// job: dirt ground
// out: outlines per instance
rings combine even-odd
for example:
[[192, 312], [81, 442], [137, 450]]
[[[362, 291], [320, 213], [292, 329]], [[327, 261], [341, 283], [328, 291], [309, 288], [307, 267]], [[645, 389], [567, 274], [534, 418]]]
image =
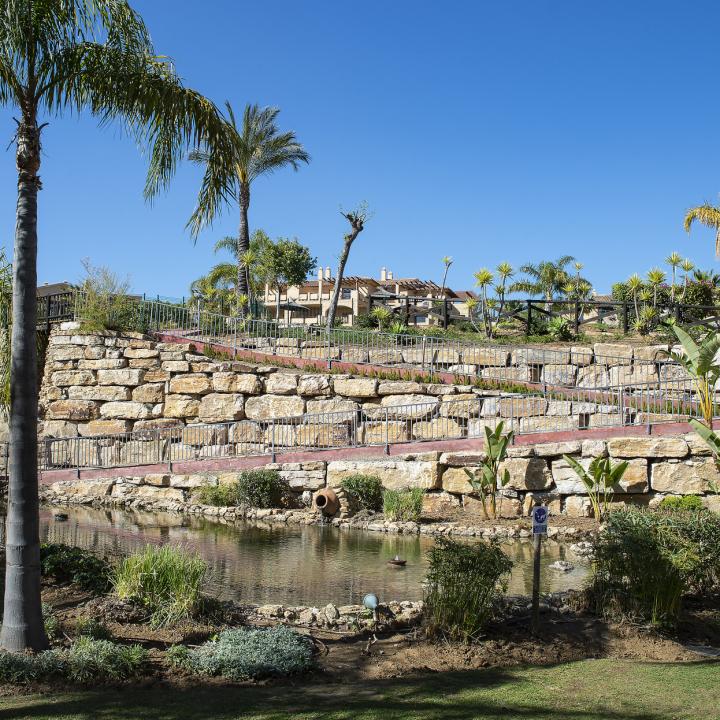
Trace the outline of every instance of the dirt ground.
[[[508, 616], [489, 624], [484, 637], [469, 645], [441, 640], [429, 640], [421, 627], [400, 631], [352, 633], [318, 628], [296, 628], [312, 638], [317, 650], [318, 668], [308, 681], [318, 683], [340, 683], [486, 668], [554, 664], [590, 658], [610, 658], [670, 662], [698, 660], [720, 652], [720, 598], [712, 605], [690, 599], [686, 603], [683, 619], [674, 636], [649, 627], [609, 623], [593, 616], [547, 610], [541, 614], [541, 627], [537, 637], [530, 636], [528, 611], [515, 610]], [[72, 636], [74, 623], [81, 617], [91, 616], [104, 621], [118, 642], [141, 643], [151, 652], [152, 672], [141, 684], [197, 685], [199, 679], [167, 668], [162, 661], [162, 651], [174, 643], [199, 645], [224, 627], [244, 624], [247, 613], [241, 607], [228, 604], [217, 605], [214, 616], [202, 621], [190, 621], [172, 628], [152, 629], [145, 621], [142, 610], [118, 601], [110, 597], [92, 598], [72, 587], [45, 586], [43, 601], [53, 607], [54, 614], [62, 623], [67, 643]], [[17, 694], [18, 687], [0, 688], [0, 694]], [[226, 684], [222, 679], [203, 679], [203, 684]]]

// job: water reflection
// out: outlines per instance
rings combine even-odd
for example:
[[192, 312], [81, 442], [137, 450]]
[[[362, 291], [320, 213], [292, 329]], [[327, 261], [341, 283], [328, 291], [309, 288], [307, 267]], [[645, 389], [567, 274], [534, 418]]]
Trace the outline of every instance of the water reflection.
[[[391, 535], [313, 526], [277, 526], [262, 524], [223, 525], [204, 520], [167, 513], [148, 513], [79, 507], [66, 510], [69, 518], [66, 522], [55, 521], [50, 510], [44, 508], [41, 514], [41, 540], [78, 546], [112, 556], [123, 556], [149, 543], [182, 546], [195, 551], [207, 560], [211, 568], [208, 590], [222, 598], [257, 603], [278, 603], [292, 605], [358, 602], [366, 592], [373, 591], [383, 599], [418, 599], [422, 597], [421, 583], [426, 571], [426, 554], [434, 540], [424, 536]], [[543, 570], [543, 592], [579, 587], [588, 567], [571, 554], [566, 545], [549, 541], [544, 544], [543, 567], [559, 559], [569, 559], [576, 567], [571, 573]], [[512, 541], [502, 546], [514, 563], [509, 593], [530, 593], [532, 582], [532, 543], [527, 541]], [[396, 555], [408, 561], [403, 569], [388, 566], [387, 561]]]

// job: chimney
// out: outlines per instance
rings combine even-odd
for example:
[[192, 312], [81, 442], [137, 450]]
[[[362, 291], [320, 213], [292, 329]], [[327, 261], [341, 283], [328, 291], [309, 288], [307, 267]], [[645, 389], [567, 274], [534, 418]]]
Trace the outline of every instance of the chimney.
[[385, 267], [380, 268], [380, 281], [385, 281], [387, 278], [387, 271]]
[[331, 273], [331, 269], [329, 266], [325, 268], [325, 278], [326, 280], [330, 280], [332, 277]]
[[318, 269], [318, 280], [321, 281], [323, 280], [323, 269], [324, 268], [320, 267]]
[[387, 271], [387, 280], [393, 280], [393, 272], [391, 271]]

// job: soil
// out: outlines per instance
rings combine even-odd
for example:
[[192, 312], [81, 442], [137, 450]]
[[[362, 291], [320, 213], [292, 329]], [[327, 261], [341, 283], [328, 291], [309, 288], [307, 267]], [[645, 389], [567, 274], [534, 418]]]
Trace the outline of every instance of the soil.
[[[306, 683], [341, 683], [479, 668], [553, 664], [591, 658], [610, 658], [665, 662], [693, 661], [720, 653], [720, 600], [706, 601], [688, 597], [680, 626], [672, 636], [646, 626], [613, 623], [579, 612], [561, 612], [544, 605], [538, 637], [533, 637], [529, 631], [530, 614], [524, 603], [516, 604], [507, 616], [489, 624], [483, 637], [470, 644], [428, 639], [420, 626], [402, 631], [350, 633], [319, 628], [295, 628], [313, 639], [318, 651], [318, 668]], [[140, 681], [143, 685], [159, 683], [182, 687], [198, 685], [198, 676], [188, 676], [164, 666], [162, 651], [173, 644], [199, 645], [223, 628], [243, 624], [247, 619], [242, 607], [229, 603], [213, 604], [209, 618], [184, 622], [171, 628], [153, 629], [146, 621], [142, 609], [109, 596], [94, 598], [72, 586], [44, 585], [43, 601], [52, 606], [66, 634], [59, 644], [67, 644], [72, 636], [75, 623], [79, 618], [91, 616], [104, 621], [117, 642], [138, 643], [149, 649], [152, 670], [149, 676]], [[0, 686], [0, 695], [19, 693], [17, 686]], [[201, 680], [210, 685], [231, 684], [219, 677]], [[43, 689], [35, 687], [23, 691]]]

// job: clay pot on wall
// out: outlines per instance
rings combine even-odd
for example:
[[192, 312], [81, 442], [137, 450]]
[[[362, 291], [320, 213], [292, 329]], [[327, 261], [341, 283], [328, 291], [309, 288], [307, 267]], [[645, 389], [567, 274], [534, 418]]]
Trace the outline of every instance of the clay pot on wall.
[[325, 516], [332, 516], [336, 514], [340, 507], [340, 502], [335, 491], [330, 488], [325, 488], [316, 492], [313, 499], [313, 506]]

